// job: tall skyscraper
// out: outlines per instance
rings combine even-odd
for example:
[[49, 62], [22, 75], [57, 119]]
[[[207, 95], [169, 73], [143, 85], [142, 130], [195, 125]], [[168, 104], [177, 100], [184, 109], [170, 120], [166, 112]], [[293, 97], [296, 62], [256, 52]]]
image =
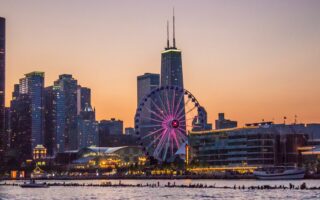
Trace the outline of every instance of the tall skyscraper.
[[183, 83], [183, 79], [182, 64], [181, 50], [177, 49], [176, 45], [175, 36], [175, 17], [173, 14], [173, 46], [170, 46], [169, 37], [169, 26], [167, 26], [167, 45], [161, 55], [161, 86], [178, 86], [182, 88], [184, 87]]
[[[161, 85], [162, 87], [169, 86], [177, 86], [181, 88], [184, 88], [183, 80], [182, 59], [182, 55], [181, 50], [180, 50], [176, 47], [175, 32], [175, 16], [173, 12], [173, 44], [174, 45], [170, 46], [169, 37], [169, 23], [167, 23], [167, 45], [161, 55]], [[184, 100], [179, 103], [178, 102], [178, 98], [179, 100], [178, 94], [174, 94], [170, 93], [167, 96], [169, 102], [174, 102], [174, 104], [181, 104], [179, 105], [175, 105], [177, 106], [177, 110], [182, 110], [182, 113], [185, 113], [185, 107]], [[182, 126], [186, 127], [186, 120], [185, 116], [182, 120], [183, 122]]]
[[65, 118], [65, 114], [64, 105], [65, 107], [64, 98], [64, 94], [59, 86], [51, 86], [46, 88], [45, 89], [45, 138], [44, 143], [49, 155], [53, 155], [58, 152], [64, 152], [64, 136]]
[[5, 140], [6, 136], [5, 129], [5, 18], [0, 17], [0, 165], [2, 160], [6, 145]]
[[54, 82], [54, 86], [59, 87], [60, 87], [61, 93], [64, 97], [63, 107], [64, 111], [64, 117], [63, 115], [64, 124], [63, 122], [64, 128], [64, 147], [60, 147], [66, 150], [76, 150], [78, 147], [78, 141], [77, 120], [77, 93], [78, 85], [77, 80], [72, 77], [72, 75], [66, 74], [62, 74], [64, 75], [60, 75], [58, 80]]
[[47, 149], [48, 153], [48, 155], [53, 155], [53, 150], [56, 138], [54, 132], [55, 134], [56, 120], [56, 111], [54, 103], [54, 99], [53, 86], [51, 86], [45, 88], [45, 108], [44, 106], [45, 112], [45, 129], [44, 140], [44, 144]]
[[10, 148], [16, 153], [16, 157], [20, 162], [24, 162], [28, 159], [32, 159], [32, 121], [31, 104], [31, 97], [27, 94], [20, 94], [19, 96], [11, 101], [10, 110], [10, 125], [11, 129], [10, 140]]
[[20, 79], [20, 94], [27, 94], [29, 97], [31, 102], [31, 106], [30, 111], [32, 119], [31, 125], [32, 135], [32, 148], [36, 147], [39, 144], [43, 144], [44, 128], [44, 72], [39, 72], [35, 71], [27, 74], [25, 74], [25, 78]]
[[[154, 89], [159, 88], [160, 82], [160, 74], [146, 73], [145, 74], [137, 77], [137, 105], [139, 108], [139, 105], [143, 99], [144, 98], [154, 90]], [[154, 118], [153, 114], [144, 110], [141, 114], [141, 121], [140, 123], [144, 125], [151, 125], [155, 122], [151, 119]], [[145, 102], [145, 106], [150, 110], [155, 110], [155, 106], [149, 101]], [[152, 130], [149, 126], [149, 128], [141, 128], [140, 132], [143, 134], [149, 131], [153, 131]], [[151, 97], [153, 101], [154, 102], [158, 102], [157, 98], [155, 97]], [[136, 123], [135, 126], [136, 128]]]
[[137, 105], [139, 106], [140, 101], [153, 90], [159, 87], [160, 77], [160, 75], [159, 74], [149, 73], [144, 73], [146, 74], [137, 77]]

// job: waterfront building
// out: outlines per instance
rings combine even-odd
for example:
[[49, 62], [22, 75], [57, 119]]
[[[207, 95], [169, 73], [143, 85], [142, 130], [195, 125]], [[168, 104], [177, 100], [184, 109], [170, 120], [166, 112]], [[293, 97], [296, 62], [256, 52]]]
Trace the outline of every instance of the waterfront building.
[[16, 156], [15, 157], [20, 163], [24, 162], [28, 159], [32, 159], [32, 115], [30, 111], [31, 109], [31, 98], [26, 94], [20, 94], [19, 96], [11, 101], [10, 108], [10, 125], [11, 129], [10, 134], [10, 149], [14, 151]]
[[42, 145], [37, 145], [33, 150], [33, 159], [35, 160], [45, 158], [47, 157], [47, 149]]
[[89, 147], [83, 148], [77, 152], [78, 158], [71, 163], [71, 168], [80, 169], [115, 169], [119, 167], [128, 167], [134, 165], [145, 165], [145, 155], [142, 147], [138, 146], [122, 146], [118, 147]]
[[[44, 166], [46, 165], [48, 160], [47, 157], [47, 148], [46, 148], [42, 145], [37, 145], [33, 150], [33, 160], [38, 168], [40, 166]], [[36, 174], [35, 173], [35, 170], [33, 170], [33, 174], [32, 175]]]
[[98, 146], [99, 138], [99, 124], [96, 120], [95, 116], [95, 112], [90, 105], [86, 104], [86, 107], [81, 111], [79, 116], [78, 117], [78, 136], [79, 140], [78, 145], [79, 143], [78, 149], [91, 146]]
[[26, 74], [24, 78], [20, 79], [20, 94], [26, 94], [30, 97], [31, 105], [30, 111], [32, 118], [31, 126], [32, 136], [32, 148], [39, 144], [43, 144], [44, 130], [44, 72], [40, 72], [37, 71]]
[[6, 23], [5, 18], [0, 17], [0, 166], [6, 149], [6, 145], [5, 120], [5, 70], [6, 72], [5, 67], [6, 47], [6, 33]]
[[314, 124], [306, 124], [306, 130], [309, 136], [309, 140], [308, 141], [309, 145], [318, 145], [320, 148], [320, 124], [312, 123]]
[[63, 95], [64, 103], [63, 107], [64, 113], [61, 117], [65, 118], [63, 120], [64, 131], [63, 132], [64, 141], [63, 147], [59, 147], [65, 150], [76, 150], [78, 147], [78, 142], [77, 119], [77, 114], [78, 110], [77, 103], [77, 93], [78, 87], [77, 80], [72, 77], [73, 76], [68, 74], [64, 74], [59, 76], [59, 79], [54, 82], [54, 86], [59, 87], [62, 95]]
[[320, 169], [320, 164], [319, 166], [320, 160], [320, 145], [309, 145], [307, 146], [300, 147], [298, 148], [300, 155], [301, 153], [301, 161], [303, 164], [303, 165], [310, 174], [314, 173], [318, 173], [319, 175]]
[[259, 123], [241, 128], [234, 128], [203, 131], [194, 131], [189, 134], [190, 158], [189, 158], [193, 166], [200, 167], [232, 167], [251, 166], [255, 167], [279, 165], [294, 165], [299, 163], [299, 156], [298, 147], [306, 146], [308, 137], [305, 131], [298, 125], [290, 125], [266, 123]]
[[237, 127], [237, 121], [233, 121], [228, 119], [225, 119], [225, 115], [224, 113], [220, 113], [218, 114], [218, 118], [215, 122], [215, 128], [218, 129], [234, 128]]

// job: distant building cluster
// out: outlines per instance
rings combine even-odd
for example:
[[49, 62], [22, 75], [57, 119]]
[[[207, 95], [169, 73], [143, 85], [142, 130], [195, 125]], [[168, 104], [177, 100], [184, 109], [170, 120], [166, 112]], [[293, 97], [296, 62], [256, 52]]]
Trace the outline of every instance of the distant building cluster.
[[43, 72], [32, 72], [25, 75], [14, 87], [11, 104], [7, 114], [9, 124], [7, 130], [9, 138], [8, 148], [13, 151], [22, 162], [32, 158], [32, 151], [38, 145], [44, 145], [50, 156], [66, 151], [75, 150], [91, 146], [106, 145], [114, 142], [110, 137], [114, 135], [123, 136], [123, 121], [114, 119], [108, 120], [97, 121], [95, 115], [95, 109], [92, 108], [91, 101], [91, 90], [78, 84], [77, 80], [72, 77], [72, 75], [66, 74], [60, 75], [53, 85], [48, 87], [44, 87], [44, 80], [45, 76]]
[[10, 107], [5, 107], [5, 31], [6, 24], [5, 19], [0, 17], [0, 167], [5, 163], [14, 166], [19, 166], [28, 162], [33, 159], [39, 159], [45, 157], [53, 157], [60, 153], [77, 150], [92, 146], [105, 146], [135, 145], [135, 139], [132, 133], [134, 128], [127, 128], [125, 135], [123, 131], [123, 121], [114, 119], [98, 121], [96, 119], [96, 112], [91, 103], [91, 89], [86, 87], [82, 87], [74, 77], [70, 74], [62, 74], [58, 78], [51, 86], [45, 87], [45, 73], [38, 71], [28, 73], [15, 84], [10, 103]]

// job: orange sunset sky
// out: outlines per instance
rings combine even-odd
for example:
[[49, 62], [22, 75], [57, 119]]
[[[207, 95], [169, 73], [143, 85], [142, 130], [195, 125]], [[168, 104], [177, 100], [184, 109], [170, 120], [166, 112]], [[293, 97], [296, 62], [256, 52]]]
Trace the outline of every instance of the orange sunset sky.
[[218, 112], [225, 112], [227, 118], [238, 120], [240, 124], [265, 120], [273, 120], [278, 123], [283, 122], [283, 116], [287, 116], [287, 122], [293, 123], [294, 115], [298, 115], [298, 122], [320, 122], [320, 1], [315, 0], [299, 1], [292, 0], [232, 1], [201, 0], [197, 1], [181, 0], [177, 1], [123, 0], [28, 0], [24, 1], [10, 0], [0, 0], [0, 16], [7, 18], [6, 105], [10, 104], [13, 85], [26, 73], [37, 70], [45, 72], [45, 86], [53, 85], [59, 74], [68, 73], [73, 75], [81, 85], [92, 89], [92, 103], [97, 111], [97, 120], [114, 117], [125, 121], [125, 126], [132, 126], [136, 107], [136, 77], [146, 72], [160, 73], [160, 54], [166, 44], [166, 20], [171, 19], [172, 7], [175, 7], [176, 17], [176, 33], [177, 45], [183, 52], [184, 87], [191, 92], [207, 110], [210, 122], [214, 121]]

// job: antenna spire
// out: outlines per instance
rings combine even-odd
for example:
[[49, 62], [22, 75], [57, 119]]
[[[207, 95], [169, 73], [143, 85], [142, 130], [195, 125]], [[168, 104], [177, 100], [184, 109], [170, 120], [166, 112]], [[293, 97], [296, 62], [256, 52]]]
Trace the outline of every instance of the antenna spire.
[[169, 49], [170, 48], [169, 37], [169, 22], [167, 19], [167, 48]]
[[175, 35], [175, 18], [174, 7], [173, 9], [173, 47], [176, 48]]

